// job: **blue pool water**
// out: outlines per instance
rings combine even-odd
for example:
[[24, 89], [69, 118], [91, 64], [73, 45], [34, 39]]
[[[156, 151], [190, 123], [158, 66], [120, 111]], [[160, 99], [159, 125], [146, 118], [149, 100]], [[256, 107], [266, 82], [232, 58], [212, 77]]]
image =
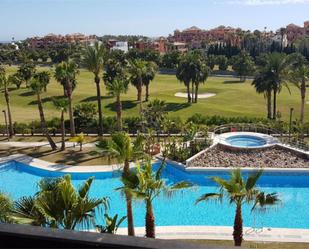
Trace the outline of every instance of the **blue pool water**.
[[266, 144], [266, 141], [262, 138], [256, 136], [242, 135], [234, 135], [236, 136], [232, 136], [225, 139], [226, 141], [227, 142], [233, 146], [242, 147], [255, 147], [262, 146]]
[[[156, 218], [156, 225], [161, 226], [190, 225], [229, 226], [233, 225], [234, 213], [234, 207], [225, 202], [222, 204], [211, 202], [194, 205], [195, 200], [203, 193], [217, 191], [217, 187], [208, 178], [212, 176], [220, 176], [226, 178], [230, 175], [228, 171], [220, 172], [203, 172], [188, 173], [178, 169], [171, 165], [167, 165], [163, 173], [164, 177], [169, 184], [184, 180], [190, 181], [195, 184], [194, 188], [177, 194], [168, 200], [163, 196], [156, 200], [154, 204], [154, 210]], [[302, 173], [265, 172], [257, 185], [265, 192], [277, 192], [282, 200], [282, 204], [266, 213], [250, 213], [250, 207], [245, 206], [243, 212], [243, 217], [245, 226], [255, 226], [272, 227], [295, 228], [309, 228], [309, 173], [302, 172]], [[0, 165], [0, 190], [10, 194], [12, 198], [16, 199], [22, 196], [29, 195], [33, 195], [37, 189], [37, 182], [43, 177], [51, 177], [60, 176], [61, 173], [50, 172], [27, 166], [23, 164], [15, 162]], [[120, 173], [114, 173], [108, 172], [104, 173], [94, 174], [95, 179], [92, 188], [91, 195], [98, 197], [109, 196], [111, 199], [111, 214], [119, 213], [121, 215], [125, 215], [125, 201], [119, 192], [113, 190], [121, 185], [119, 178]], [[135, 226], [144, 226], [145, 209], [143, 202], [134, 202], [134, 218]], [[79, 173], [73, 173], [72, 177], [74, 185], [78, 186], [87, 178], [93, 174]], [[156, 163], [154, 167], [159, 166]], [[97, 221], [100, 222], [99, 216]], [[123, 222], [123, 226], [127, 225]]]

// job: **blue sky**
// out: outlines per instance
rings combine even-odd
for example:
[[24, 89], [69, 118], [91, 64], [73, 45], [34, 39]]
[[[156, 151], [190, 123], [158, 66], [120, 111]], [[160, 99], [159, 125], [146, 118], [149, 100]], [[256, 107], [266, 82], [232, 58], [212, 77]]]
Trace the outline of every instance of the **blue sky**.
[[0, 33], [0, 40], [9, 40], [13, 37], [20, 39], [37, 35], [41, 36], [50, 33], [63, 34], [77, 32], [100, 35], [109, 34], [140, 34], [150, 36], [167, 35], [177, 29], [183, 29], [195, 25], [201, 28], [207, 29], [222, 25], [238, 27], [245, 29], [263, 29], [266, 25], [267, 29], [275, 30], [290, 23], [301, 25], [305, 20], [309, 20], [309, 0], [0, 0], [0, 8], [1, 12], [0, 19], [1, 26]]

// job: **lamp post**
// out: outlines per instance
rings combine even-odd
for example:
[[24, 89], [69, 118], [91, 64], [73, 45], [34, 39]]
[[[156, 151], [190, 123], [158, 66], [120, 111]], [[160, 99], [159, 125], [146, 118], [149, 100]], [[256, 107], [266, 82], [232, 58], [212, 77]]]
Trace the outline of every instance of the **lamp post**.
[[289, 130], [289, 141], [290, 143], [291, 135], [292, 121], [292, 117], [294, 109], [295, 108], [290, 108], [290, 115]]
[[6, 128], [7, 139], [9, 142], [9, 130], [8, 126], [7, 119], [6, 111], [4, 110], [2, 111], [4, 115], [5, 124]]

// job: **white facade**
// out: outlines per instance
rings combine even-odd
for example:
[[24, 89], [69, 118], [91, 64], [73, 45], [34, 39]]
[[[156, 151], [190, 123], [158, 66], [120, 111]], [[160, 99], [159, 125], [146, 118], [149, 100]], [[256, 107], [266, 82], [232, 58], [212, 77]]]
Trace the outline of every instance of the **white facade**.
[[111, 50], [115, 50], [117, 49], [122, 51], [126, 53], [127, 51], [128, 53], [128, 42], [126, 41], [122, 42], [124, 41], [117, 41], [113, 47], [112, 46]]

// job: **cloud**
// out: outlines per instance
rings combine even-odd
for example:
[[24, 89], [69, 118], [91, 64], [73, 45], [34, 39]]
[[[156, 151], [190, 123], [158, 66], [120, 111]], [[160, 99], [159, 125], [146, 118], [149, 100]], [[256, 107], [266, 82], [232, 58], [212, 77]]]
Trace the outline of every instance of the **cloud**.
[[[271, 5], [278, 5], [297, 4], [308, 4], [309, 2], [309, 0], [229, 0], [225, 3], [232, 4], [247, 5], [252, 6]], [[219, 2], [218, 0], [217, 3]]]

